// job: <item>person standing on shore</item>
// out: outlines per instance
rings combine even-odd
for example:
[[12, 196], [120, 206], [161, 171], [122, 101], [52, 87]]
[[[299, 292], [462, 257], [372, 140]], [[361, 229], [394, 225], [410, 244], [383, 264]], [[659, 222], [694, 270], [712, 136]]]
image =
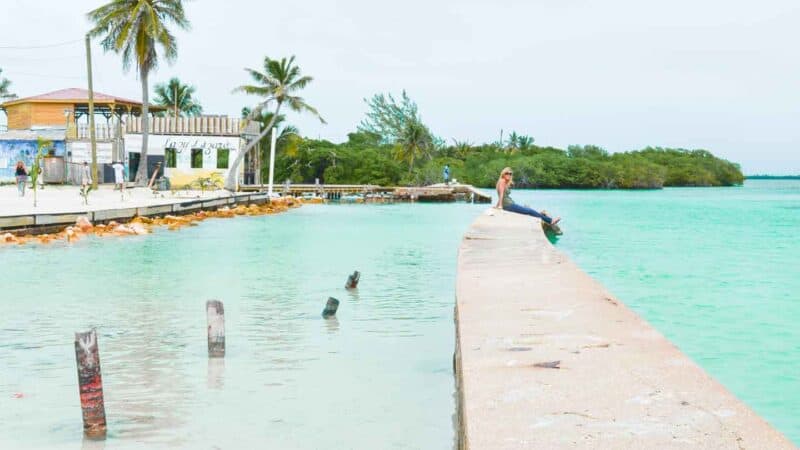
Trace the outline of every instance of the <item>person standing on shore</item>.
[[114, 170], [115, 180], [115, 189], [120, 189], [121, 193], [124, 194], [125, 188], [124, 170], [124, 166], [120, 160], [111, 165]]
[[445, 185], [449, 185], [450, 174], [450, 170], [449, 165], [446, 164], [444, 167], [443, 172], [443, 176]]
[[18, 161], [15, 170], [15, 174], [19, 195], [24, 198], [25, 191], [25, 187], [28, 176], [28, 173], [26, 169], [23, 161]]
[[553, 219], [546, 215], [542, 214], [531, 208], [514, 203], [510, 195], [511, 186], [513, 185], [513, 171], [510, 167], [506, 167], [502, 171], [496, 185], [498, 196], [498, 200], [496, 208], [515, 213], [528, 215], [539, 218], [548, 224], [555, 225], [562, 219], [559, 217]]
[[83, 191], [87, 186], [92, 184], [92, 180], [91, 176], [90, 167], [88, 166], [88, 162], [84, 161], [83, 165], [81, 168], [81, 187]]

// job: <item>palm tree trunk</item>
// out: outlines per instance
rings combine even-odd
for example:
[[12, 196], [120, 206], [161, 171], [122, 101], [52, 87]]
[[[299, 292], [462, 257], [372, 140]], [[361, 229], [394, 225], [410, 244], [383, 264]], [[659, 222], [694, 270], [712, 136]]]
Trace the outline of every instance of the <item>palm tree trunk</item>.
[[148, 176], [147, 172], [148, 168], [147, 154], [148, 150], [149, 118], [149, 100], [148, 71], [143, 68], [140, 72], [140, 77], [142, 88], [142, 146], [140, 155], [139, 166], [135, 178], [136, 186], [146, 186], [148, 181]]
[[247, 153], [255, 147], [262, 138], [267, 135], [274, 125], [280, 111], [282, 104], [278, 103], [275, 111], [270, 121], [267, 126], [256, 138], [252, 140], [238, 153], [236, 158], [230, 168], [225, 183], [225, 189], [232, 192], [235, 192], [237, 188], [237, 180], [238, 168]]

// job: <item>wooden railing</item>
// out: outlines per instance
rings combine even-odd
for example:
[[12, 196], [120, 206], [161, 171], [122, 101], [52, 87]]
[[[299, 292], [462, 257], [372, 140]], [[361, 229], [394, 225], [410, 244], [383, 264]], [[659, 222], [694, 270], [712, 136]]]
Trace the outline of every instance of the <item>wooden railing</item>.
[[[200, 116], [198, 117], [155, 117], [150, 119], [149, 128], [149, 133], [156, 134], [206, 135], [227, 136], [238, 136], [253, 131], [258, 132], [258, 124], [254, 122], [249, 122], [257, 128], [251, 126], [245, 129], [243, 119], [221, 116]], [[142, 133], [142, 117], [130, 117], [124, 125], [126, 133]]]
[[[115, 125], [95, 124], [95, 136], [97, 140], [111, 140], [117, 137], [117, 129]], [[71, 125], [68, 129], [67, 136], [72, 139], [90, 139], [90, 127], [86, 124], [78, 124], [77, 127]]]

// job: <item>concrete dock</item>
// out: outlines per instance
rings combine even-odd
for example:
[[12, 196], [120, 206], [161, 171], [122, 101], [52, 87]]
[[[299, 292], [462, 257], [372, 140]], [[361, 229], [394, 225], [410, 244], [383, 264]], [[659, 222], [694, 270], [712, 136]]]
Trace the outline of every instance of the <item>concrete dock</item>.
[[[275, 185], [275, 192], [298, 196], [305, 194], [314, 194], [330, 199], [337, 199], [347, 195], [364, 195], [366, 199], [374, 195], [389, 196], [393, 201], [408, 202], [450, 202], [463, 201], [473, 203], [491, 203], [491, 196], [470, 185], [455, 183], [446, 184], [440, 183], [427, 186], [411, 186], [403, 187], [393, 186], [317, 184], [303, 184]], [[267, 188], [263, 185], [249, 185], [240, 187], [242, 192], [263, 191]]]
[[458, 256], [455, 367], [458, 395], [459, 449], [552, 449], [567, 448], [660, 449], [683, 448], [722, 449], [794, 449], [790, 441], [724, 388], [644, 320], [552, 246], [542, 232], [538, 222], [526, 216], [490, 209], [475, 221], [463, 239]]
[[240, 204], [261, 204], [269, 201], [266, 193], [241, 193], [233, 194], [222, 190], [202, 192], [197, 191], [153, 192], [145, 188], [128, 189], [123, 197], [119, 191], [114, 191], [111, 186], [104, 186], [90, 194], [89, 204], [85, 205], [79, 195], [77, 187], [58, 187], [50, 186], [39, 192], [39, 202], [37, 207], [33, 207], [32, 192], [28, 192], [25, 197], [18, 197], [15, 186], [0, 186], [0, 232], [9, 231], [18, 234], [29, 234], [51, 233], [75, 223], [78, 217], [86, 217], [92, 222], [107, 222], [111, 220], [125, 222], [137, 216], [147, 217], [185, 214], [203, 210], [212, 210], [226, 206], [231, 207]]

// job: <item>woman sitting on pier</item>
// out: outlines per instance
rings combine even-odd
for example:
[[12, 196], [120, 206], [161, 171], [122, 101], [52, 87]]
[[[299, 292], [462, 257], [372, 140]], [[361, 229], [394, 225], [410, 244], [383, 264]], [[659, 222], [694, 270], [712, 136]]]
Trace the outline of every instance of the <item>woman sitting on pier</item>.
[[528, 215], [539, 218], [548, 224], [555, 225], [561, 220], [560, 216], [554, 219], [531, 208], [514, 203], [510, 196], [511, 185], [513, 184], [513, 171], [510, 167], [506, 167], [502, 171], [496, 185], [498, 196], [498, 202], [496, 207], [511, 212]]

